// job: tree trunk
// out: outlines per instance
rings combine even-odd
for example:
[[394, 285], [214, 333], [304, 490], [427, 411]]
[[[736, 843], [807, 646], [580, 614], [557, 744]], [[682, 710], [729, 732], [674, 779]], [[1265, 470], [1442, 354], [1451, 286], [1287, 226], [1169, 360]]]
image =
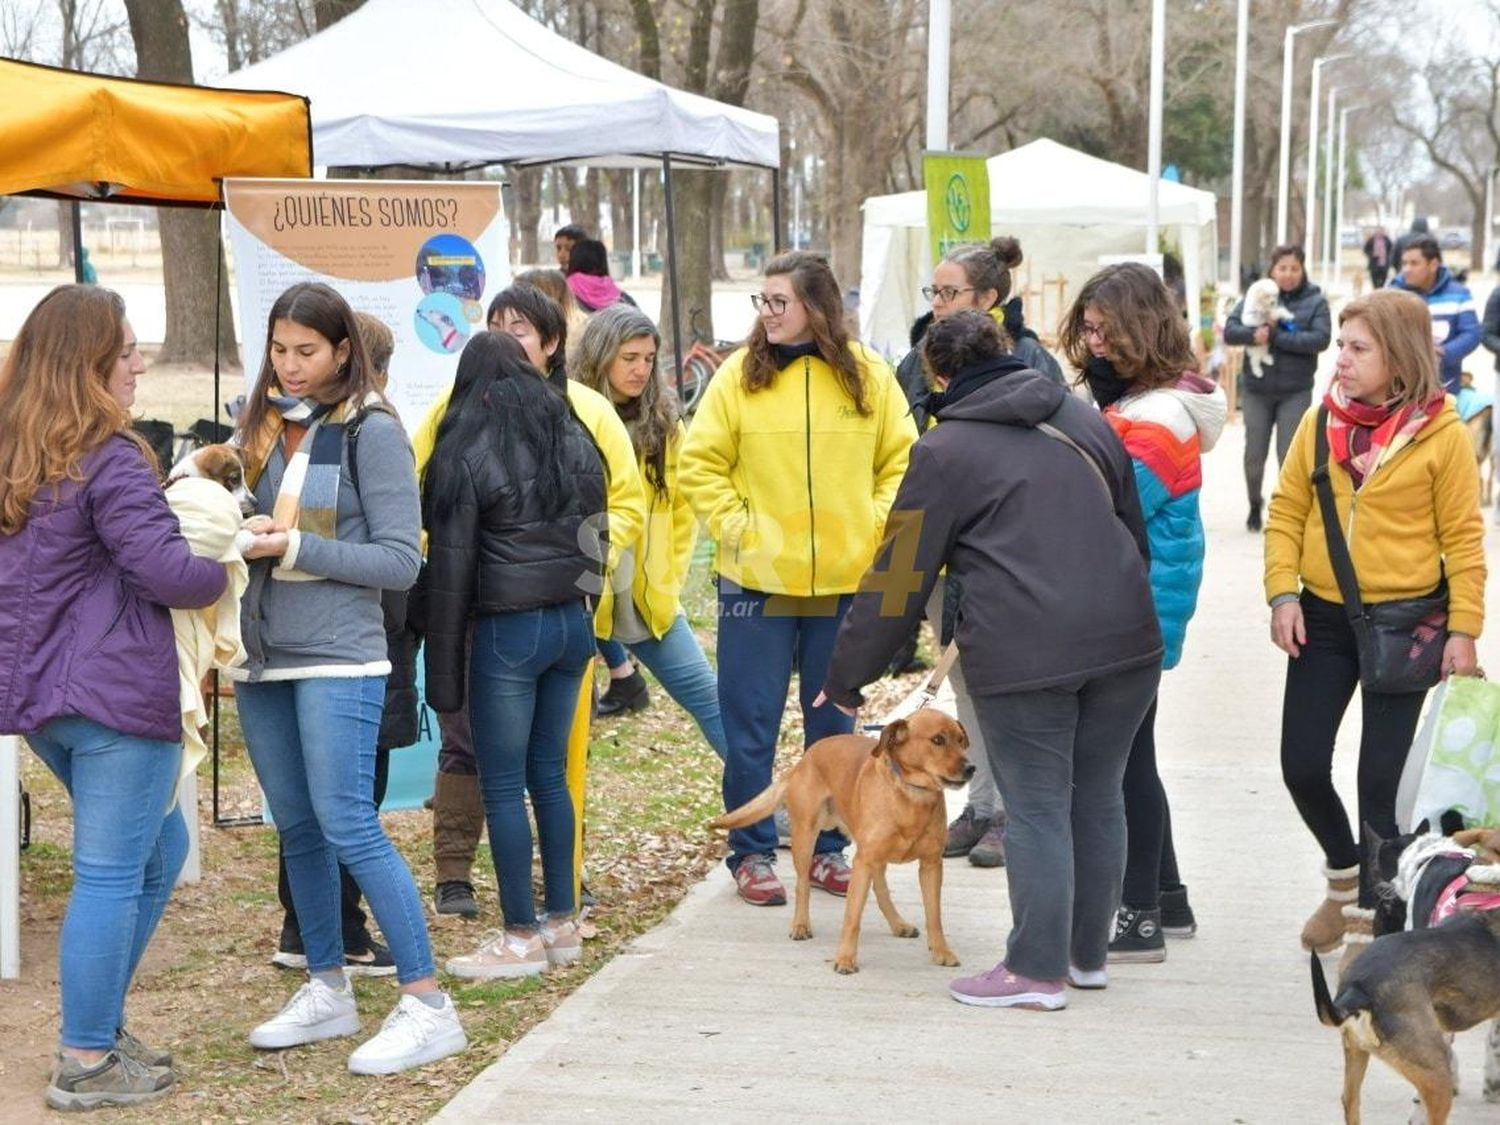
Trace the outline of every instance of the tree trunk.
[[613, 235], [613, 249], [620, 253], [628, 253], [634, 250], [633, 206], [634, 202], [632, 193], [633, 175], [630, 170], [616, 170], [605, 172], [609, 211]]
[[514, 206], [513, 225], [519, 235], [520, 245], [512, 248], [512, 260], [528, 263], [541, 261], [538, 233], [542, 209], [542, 185], [544, 170], [540, 168], [510, 168], [508, 172], [512, 188], [511, 199]]
[[727, 173], [712, 174], [710, 185], [710, 199], [709, 262], [712, 281], [729, 281], [730, 277], [725, 258], [725, 230], [729, 182]]
[[317, 30], [322, 32], [363, 5], [364, 0], [314, 0], [313, 6]]
[[[673, 169], [674, 214], [678, 283], [681, 294], [682, 337], [684, 350], [691, 344], [689, 328], [695, 323], [711, 339], [714, 335], [711, 295], [712, 274], [709, 251], [709, 224], [702, 221], [712, 203], [713, 179], [721, 173], [699, 170]], [[673, 301], [670, 273], [664, 276], [660, 327], [664, 343], [672, 340]], [[661, 242], [664, 259], [667, 252], [665, 229], [663, 225]], [[692, 315], [696, 309], [699, 313], [695, 322]]]
[[[221, 352], [233, 363], [237, 358], [226, 271], [223, 262], [217, 214], [183, 208], [161, 208], [158, 216], [164, 267], [166, 319], [160, 362], [212, 363]], [[189, 83], [193, 81], [188, 22], [181, 0], [124, 0], [138, 60], [138, 77], [145, 79]], [[214, 331], [217, 299], [221, 332], [216, 341]], [[219, 286], [213, 284], [217, 267]]]

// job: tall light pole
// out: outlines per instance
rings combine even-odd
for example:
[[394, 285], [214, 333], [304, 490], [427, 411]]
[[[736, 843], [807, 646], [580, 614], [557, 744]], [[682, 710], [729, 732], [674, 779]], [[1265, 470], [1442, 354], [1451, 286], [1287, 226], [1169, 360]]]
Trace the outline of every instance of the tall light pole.
[[927, 149], [934, 151], [948, 150], [948, 127], [951, 24], [951, 0], [929, 0], [926, 142]]
[[1161, 170], [1162, 114], [1164, 79], [1165, 0], [1153, 0], [1152, 13], [1148, 130], [1148, 165], [1149, 187], [1146, 255], [1155, 255], [1158, 251], [1159, 203], [1159, 190]]
[[[1346, 107], [1340, 110], [1339, 119], [1336, 208], [1335, 228], [1342, 233], [1345, 217], [1345, 194], [1347, 183], [1347, 133], [1348, 119], [1352, 114], [1370, 107], [1363, 105]], [[1335, 285], [1342, 288], [1342, 259], [1341, 248], [1336, 246], [1332, 278]]]
[[1276, 240], [1279, 245], [1287, 242], [1290, 165], [1290, 154], [1294, 45], [1295, 37], [1303, 32], [1337, 24], [1337, 20], [1323, 19], [1287, 27], [1284, 35], [1279, 164], [1279, 178]]
[[1342, 54], [1314, 58], [1312, 69], [1309, 119], [1305, 219], [1302, 243], [1306, 251], [1315, 255], [1317, 251], [1315, 237], [1317, 217], [1317, 172], [1321, 70], [1323, 66], [1347, 57]]
[[1331, 229], [1333, 225], [1333, 207], [1335, 188], [1333, 178], [1335, 157], [1336, 111], [1339, 86], [1330, 86], [1327, 96], [1327, 118], [1324, 160], [1325, 167], [1324, 171], [1325, 181], [1323, 196], [1321, 274], [1323, 281], [1326, 285], [1333, 253], [1335, 231]]
[[1249, 0], [1238, 0], [1237, 11], [1232, 173], [1230, 251], [1230, 293], [1238, 293], [1241, 289], [1245, 110]]
[[1494, 259], [1493, 234], [1494, 195], [1495, 177], [1500, 168], [1492, 166], [1486, 175], [1485, 209], [1482, 248], [1482, 257], [1480, 265], [1480, 272], [1490, 269]]

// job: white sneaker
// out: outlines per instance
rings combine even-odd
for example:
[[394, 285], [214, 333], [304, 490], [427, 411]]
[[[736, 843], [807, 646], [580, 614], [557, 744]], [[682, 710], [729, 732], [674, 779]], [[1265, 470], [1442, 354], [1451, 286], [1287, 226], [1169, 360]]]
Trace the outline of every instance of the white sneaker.
[[548, 968], [549, 960], [541, 936], [535, 933], [528, 938], [506, 931], [489, 934], [474, 953], [448, 959], [445, 968], [450, 975], [468, 979], [511, 979], [541, 974]]
[[348, 1068], [351, 1073], [371, 1075], [392, 1074], [436, 1061], [462, 1051], [468, 1042], [451, 999], [445, 995], [443, 1008], [431, 1008], [415, 995], [404, 994], [383, 1023], [380, 1032], [353, 1051], [348, 1060]]
[[1107, 971], [1103, 968], [1095, 970], [1084, 970], [1070, 964], [1067, 973], [1067, 983], [1076, 989], [1089, 990], [1097, 990], [1106, 988], [1108, 983]]
[[315, 977], [302, 986], [276, 1016], [253, 1029], [248, 1037], [251, 1046], [260, 1049], [280, 1049], [353, 1034], [359, 1030], [359, 1022], [354, 995], [346, 980], [344, 990], [336, 990]]
[[554, 922], [544, 922], [540, 928], [540, 932], [548, 963], [554, 966], [574, 964], [582, 958], [582, 939], [578, 922], [571, 918], [564, 918]]

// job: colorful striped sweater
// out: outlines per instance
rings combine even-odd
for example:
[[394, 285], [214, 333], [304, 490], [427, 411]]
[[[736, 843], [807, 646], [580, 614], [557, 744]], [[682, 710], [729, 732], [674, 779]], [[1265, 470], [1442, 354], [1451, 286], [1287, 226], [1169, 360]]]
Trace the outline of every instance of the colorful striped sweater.
[[1125, 396], [1104, 412], [1132, 459], [1151, 552], [1150, 578], [1165, 649], [1163, 668], [1172, 668], [1179, 662], [1187, 626], [1195, 610], [1205, 554], [1205, 540], [1199, 505], [1202, 453], [1214, 447], [1227, 417], [1225, 393], [1213, 382], [1193, 372], [1185, 372], [1175, 385]]

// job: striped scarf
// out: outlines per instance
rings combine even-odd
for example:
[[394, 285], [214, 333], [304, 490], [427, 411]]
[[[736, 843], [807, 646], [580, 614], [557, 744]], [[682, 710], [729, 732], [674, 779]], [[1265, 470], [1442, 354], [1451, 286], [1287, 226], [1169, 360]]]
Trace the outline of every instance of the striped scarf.
[[1327, 427], [1330, 457], [1350, 474], [1356, 490], [1387, 460], [1410, 442], [1441, 410], [1445, 399], [1441, 392], [1425, 403], [1408, 403], [1397, 408], [1389, 404], [1374, 406], [1348, 398], [1336, 383], [1323, 399], [1328, 411]]

